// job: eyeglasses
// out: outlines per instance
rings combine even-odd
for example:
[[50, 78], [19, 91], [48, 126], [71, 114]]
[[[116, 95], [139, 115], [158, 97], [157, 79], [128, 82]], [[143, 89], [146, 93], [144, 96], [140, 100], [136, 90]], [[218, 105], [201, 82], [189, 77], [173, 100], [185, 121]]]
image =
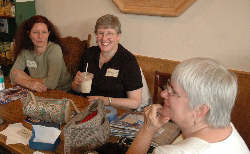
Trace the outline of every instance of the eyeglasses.
[[106, 32], [97, 32], [96, 34], [97, 38], [101, 38], [105, 36], [107, 38], [111, 38], [117, 33], [108, 32], [104, 33]]
[[171, 84], [170, 79], [168, 79], [166, 89], [168, 93], [169, 96], [178, 96], [179, 98], [179, 96], [175, 91]]

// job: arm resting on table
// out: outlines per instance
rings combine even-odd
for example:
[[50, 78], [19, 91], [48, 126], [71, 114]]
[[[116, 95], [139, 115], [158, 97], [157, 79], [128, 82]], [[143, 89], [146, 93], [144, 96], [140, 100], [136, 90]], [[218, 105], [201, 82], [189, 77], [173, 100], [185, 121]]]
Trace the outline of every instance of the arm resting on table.
[[13, 69], [11, 72], [11, 80], [13, 84], [17, 84], [30, 89], [33, 90], [37, 91], [38, 92], [42, 92], [47, 90], [47, 87], [44, 85], [43, 80], [44, 79], [40, 79], [32, 78], [23, 71], [18, 69]]

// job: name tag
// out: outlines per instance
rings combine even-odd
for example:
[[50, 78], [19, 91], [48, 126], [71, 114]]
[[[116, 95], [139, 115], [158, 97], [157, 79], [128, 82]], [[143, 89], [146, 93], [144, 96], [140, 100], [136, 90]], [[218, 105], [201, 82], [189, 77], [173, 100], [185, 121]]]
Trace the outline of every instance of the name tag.
[[115, 69], [109, 68], [108, 68], [106, 72], [105, 76], [118, 77], [119, 72], [120, 71]]
[[35, 61], [27, 60], [26, 63], [27, 63], [27, 67], [32, 68], [37, 68], [37, 65]]

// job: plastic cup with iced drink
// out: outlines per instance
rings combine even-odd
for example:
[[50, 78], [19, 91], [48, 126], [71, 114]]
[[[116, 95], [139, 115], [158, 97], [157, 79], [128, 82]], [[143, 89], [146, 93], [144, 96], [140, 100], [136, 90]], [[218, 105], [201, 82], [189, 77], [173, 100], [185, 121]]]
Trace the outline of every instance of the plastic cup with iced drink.
[[88, 72], [82, 72], [82, 74], [80, 75], [82, 75], [84, 80], [83, 81], [81, 84], [81, 85], [80, 89], [82, 93], [90, 93], [91, 89], [92, 81], [93, 78], [93, 74]]

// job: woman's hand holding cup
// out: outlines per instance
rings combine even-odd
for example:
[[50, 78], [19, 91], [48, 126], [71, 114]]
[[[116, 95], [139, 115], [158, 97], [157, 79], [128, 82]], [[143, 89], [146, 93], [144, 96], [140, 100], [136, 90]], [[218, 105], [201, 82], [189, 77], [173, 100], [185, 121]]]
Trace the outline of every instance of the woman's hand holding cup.
[[82, 72], [78, 71], [75, 77], [73, 82], [75, 82], [73, 83], [79, 87], [79, 91], [83, 93], [90, 93], [91, 89], [92, 81], [94, 75], [92, 73], [88, 72]]
[[74, 81], [73, 81], [75, 84], [80, 86], [81, 82], [82, 84], [83, 79], [82, 75], [80, 74], [82, 74], [79, 70], [74, 78]]
[[80, 91], [83, 93], [90, 93], [91, 89], [92, 81], [94, 75], [92, 73], [88, 72], [80, 72], [79, 74], [80, 78], [79, 76], [80, 80], [79, 78], [80, 84]]

